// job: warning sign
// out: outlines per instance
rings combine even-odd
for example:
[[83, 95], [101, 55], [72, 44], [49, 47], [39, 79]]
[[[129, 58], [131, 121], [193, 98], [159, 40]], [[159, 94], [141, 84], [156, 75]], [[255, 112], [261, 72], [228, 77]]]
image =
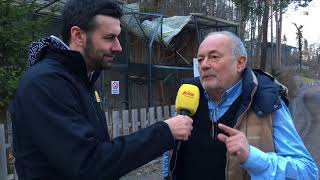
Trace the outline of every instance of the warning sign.
[[120, 94], [120, 92], [119, 81], [111, 81], [111, 94], [115, 94], [116, 95]]

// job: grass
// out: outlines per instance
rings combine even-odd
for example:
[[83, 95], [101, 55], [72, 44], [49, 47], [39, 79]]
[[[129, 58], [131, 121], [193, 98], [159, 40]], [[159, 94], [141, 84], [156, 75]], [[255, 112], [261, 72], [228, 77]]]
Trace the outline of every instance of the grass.
[[306, 83], [312, 83], [316, 82], [316, 80], [306, 77], [302, 76], [303, 82]]

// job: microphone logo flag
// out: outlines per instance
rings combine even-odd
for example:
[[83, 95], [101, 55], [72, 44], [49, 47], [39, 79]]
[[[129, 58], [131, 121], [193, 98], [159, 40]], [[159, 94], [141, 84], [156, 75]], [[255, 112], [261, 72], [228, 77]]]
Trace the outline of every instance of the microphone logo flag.
[[187, 97], [192, 97], [192, 99], [195, 95], [195, 94], [189, 91], [185, 91], [181, 94]]

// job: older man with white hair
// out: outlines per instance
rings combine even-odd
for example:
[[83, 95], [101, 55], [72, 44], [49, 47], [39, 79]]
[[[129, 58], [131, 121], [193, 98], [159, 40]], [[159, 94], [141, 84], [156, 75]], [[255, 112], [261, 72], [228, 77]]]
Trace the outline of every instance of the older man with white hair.
[[318, 170], [314, 161], [304, 145], [295, 128], [289, 111], [285, 102], [286, 88], [280, 84], [275, 82], [271, 76], [259, 70], [253, 70], [246, 68], [247, 60], [247, 55], [244, 45], [238, 37], [230, 32], [223, 31], [210, 33], [199, 46], [198, 57], [200, 77], [193, 79], [190, 83], [198, 86], [200, 90], [200, 104], [197, 112], [193, 117], [193, 131], [188, 141], [182, 142], [180, 148], [174, 150], [170, 166], [173, 179], [178, 180], [200, 179], [205, 180], [218, 180], [226, 179], [231, 180], [258, 179], [318, 179]]

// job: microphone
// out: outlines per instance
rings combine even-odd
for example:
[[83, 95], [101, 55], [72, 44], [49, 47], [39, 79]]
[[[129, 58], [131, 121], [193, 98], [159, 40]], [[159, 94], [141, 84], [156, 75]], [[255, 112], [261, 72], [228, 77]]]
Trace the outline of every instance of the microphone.
[[193, 116], [196, 112], [198, 108], [199, 104], [200, 92], [198, 87], [194, 85], [190, 84], [182, 84], [179, 89], [177, 94], [176, 101], [176, 112], [181, 115]]
[[[176, 108], [176, 112], [181, 115], [186, 115], [190, 117], [194, 115], [195, 114], [197, 110], [199, 105], [200, 93], [199, 89], [197, 86], [190, 84], [182, 84], [179, 89], [177, 94], [176, 101], [176, 105], [175, 103]], [[179, 150], [181, 145], [181, 141], [178, 141], [177, 148], [177, 150]]]

